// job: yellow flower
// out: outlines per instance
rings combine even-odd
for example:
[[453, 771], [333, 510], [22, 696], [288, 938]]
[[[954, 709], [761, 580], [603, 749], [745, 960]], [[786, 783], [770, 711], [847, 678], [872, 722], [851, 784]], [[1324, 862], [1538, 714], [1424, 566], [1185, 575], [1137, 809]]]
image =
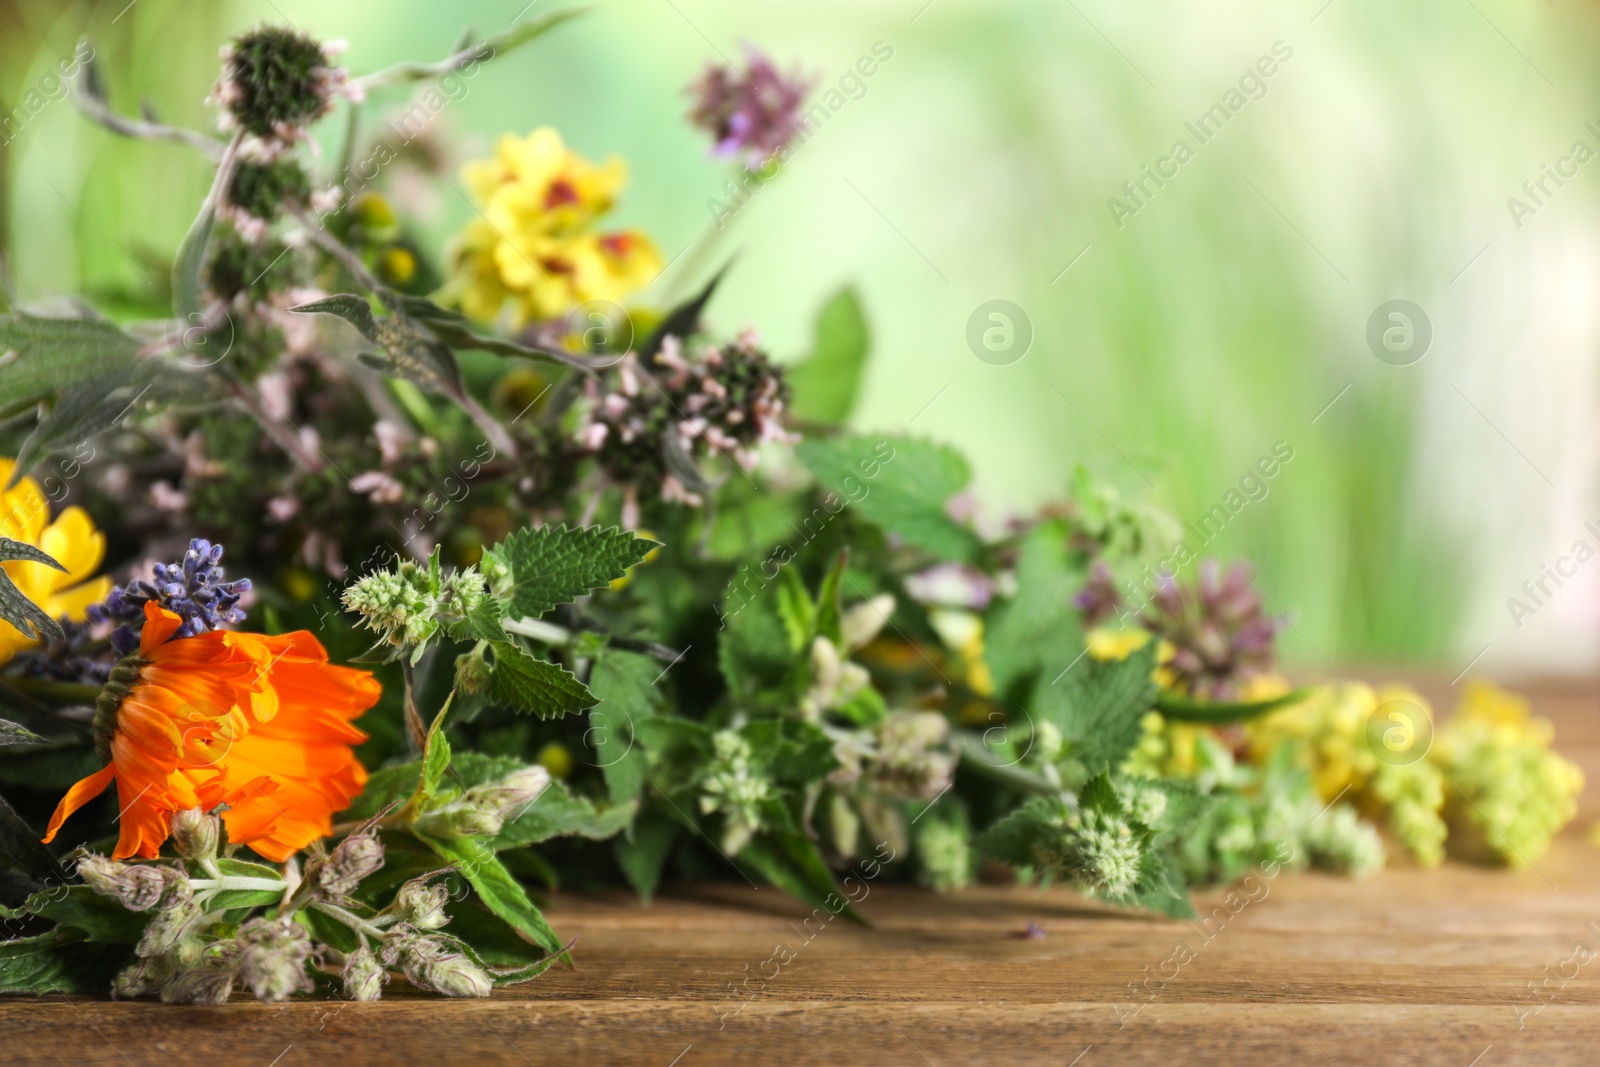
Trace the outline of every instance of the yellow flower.
[[471, 222], [458, 238], [453, 260], [454, 271], [440, 298], [458, 305], [467, 316], [488, 323], [509, 308], [510, 326], [517, 330], [531, 321], [557, 319], [578, 305], [595, 299], [616, 303], [653, 280], [663, 267], [659, 252], [649, 239], [635, 230], [601, 234], [592, 230], [598, 219], [612, 208], [626, 180], [626, 168], [615, 157], [598, 166], [567, 148], [556, 130], [545, 126], [522, 138], [503, 136], [493, 157], [464, 165], [461, 176], [482, 208], [482, 217]]
[[1150, 640], [1150, 632], [1138, 627], [1132, 627], [1116, 631], [1096, 628], [1090, 631], [1087, 637], [1087, 647], [1089, 656], [1098, 661], [1123, 661], [1134, 652], [1144, 647]]
[[[0, 536], [36, 547], [61, 563], [65, 572], [32, 561], [11, 561], [0, 564], [22, 593], [52, 617], [82, 621], [89, 606], [104, 599], [112, 586], [108, 577], [91, 578], [104, 557], [105, 539], [81, 507], [68, 507], [52, 523], [49, 519], [49, 506], [37, 482], [25, 477], [12, 489], [0, 491]], [[0, 666], [9, 661], [18, 652], [38, 644], [7, 623], [0, 621]], [[14, 461], [0, 457], [0, 486], [9, 481], [14, 469]]]

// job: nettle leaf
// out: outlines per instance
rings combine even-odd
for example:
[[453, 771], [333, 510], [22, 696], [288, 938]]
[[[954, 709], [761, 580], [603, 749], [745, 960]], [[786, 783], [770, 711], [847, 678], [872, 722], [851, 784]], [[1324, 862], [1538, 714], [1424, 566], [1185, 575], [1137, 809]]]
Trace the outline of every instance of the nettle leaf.
[[39, 995], [50, 993], [94, 993], [103, 995], [113, 977], [128, 961], [132, 951], [122, 946], [85, 943], [80, 932], [59, 927], [44, 934], [0, 943], [0, 992]]
[[971, 477], [970, 467], [957, 450], [915, 438], [891, 438], [886, 445], [882, 438], [852, 434], [829, 438], [806, 438], [795, 451], [826, 489], [845, 495], [859, 515], [908, 544], [946, 560], [971, 561], [981, 546], [975, 534], [951, 519], [945, 508], [950, 499], [967, 487]]
[[613, 804], [635, 799], [642, 795], [646, 768], [642, 748], [636, 745], [636, 728], [657, 714], [663, 696], [655, 683], [662, 673], [654, 659], [637, 654], [606, 649], [596, 661], [589, 683], [590, 691], [601, 701], [590, 713], [590, 725], [584, 736], [593, 747]]
[[452, 640], [462, 642], [483, 640], [504, 642], [510, 640], [500, 621], [505, 617], [506, 605], [493, 597], [485, 597], [465, 616], [441, 616], [439, 620], [446, 635]]
[[534, 844], [559, 836], [578, 836], [593, 840], [606, 840], [616, 835], [632, 821], [637, 807], [636, 800], [600, 809], [589, 798], [572, 795], [564, 783], [552, 782], [522, 813], [506, 823], [501, 833], [493, 839], [492, 846], [497, 850]]
[[1032, 798], [997, 821], [975, 840], [974, 845], [981, 853], [1017, 868], [1032, 866], [1036, 861], [1036, 845], [1043, 840], [1050, 847], [1061, 832], [1062, 804], [1058, 798], [1041, 796]]
[[563, 953], [563, 945], [526, 892], [495, 855], [492, 846], [482, 838], [466, 837], [448, 839], [420, 838], [442, 858], [453, 865], [470, 884], [488, 909], [533, 943], [552, 953]]
[[490, 676], [489, 697], [497, 704], [544, 719], [555, 718], [594, 706], [598, 699], [576, 677], [557, 664], [536, 658], [510, 642], [495, 642], [491, 644], [494, 660]]
[[[0, 619], [10, 624], [26, 636], [36, 639], [47, 637], [59, 640], [64, 638], [64, 633], [58, 622], [24, 595], [4, 569], [0, 567]], [[0, 536], [0, 562], [13, 561], [29, 561], [51, 567], [64, 573], [67, 569], [49, 555], [30, 545]]]
[[433, 720], [428, 731], [421, 767], [421, 772], [416, 792], [418, 797], [425, 800], [434, 796], [451, 764], [451, 749], [444, 731], [444, 723], [454, 695], [453, 691]]
[[1158, 848], [1146, 848], [1141, 856], [1138, 882], [1133, 891], [1125, 897], [1105, 897], [1119, 903], [1140, 907], [1174, 918], [1193, 918], [1195, 912], [1190, 896], [1180, 877], [1169, 866]]
[[792, 651], [799, 654], [809, 648], [816, 633], [817, 607], [795, 567], [786, 567], [780, 573], [775, 593], [778, 612], [783, 622]]
[[729, 688], [737, 698], [750, 702], [784, 684], [803, 650], [792, 643], [792, 633], [782, 617], [778, 591], [746, 584], [736, 589], [731, 583], [725, 598], [722, 617], [723, 629], [718, 642], [719, 665]]
[[654, 358], [669, 335], [684, 339], [697, 332], [703, 311], [729, 268], [725, 264], [696, 295], [671, 310], [639, 349], [638, 356], [639, 362], [646, 367], [652, 366]]
[[786, 378], [792, 389], [791, 409], [800, 420], [836, 425], [847, 421], [856, 403], [870, 345], [869, 329], [854, 288], [845, 288], [833, 296], [823, 307], [816, 322], [814, 348], [807, 359], [787, 369]]
[[24, 906], [29, 913], [55, 922], [60, 926], [80, 933], [85, 941], [133, 945], [139, 940], [152, 913], [139, 913], [126, 910], [119, 901], [99, 894], [87, 885], [54, 885], [29, 897]]
[[91, 314], [69, 317], [46, 316], [17, 311], [0, 316], [0, 415], [11, 414], [47, 401], [74, 387], [93, 383], [109, 372], [134, 364], [141, 342], [114, 324]]
[[825, 575], [817, 596], [816, 633], [827, 639], [843, 652], [843, 584], [850, 551], [846, 548], [840, 551], [833, 564]]
[[1023, 544], [1017, 565], [1017, 592], [1010, 598], [993, 602], [987, 621], [984, 653], [998, 693], [1009, 696], [1031, 673], [1041, 672], [1050, 683], [1082, 668], [1083, 662], [1075, 662], [1084, 649], [1080, 617], [1073, 600], [1083, 583], [1083, 570], [1070, 552], [1066, 529], [1056, 522], [1043, 522], [1030, 532]]
[[670, 818], [652, 813], [641, 816], [633, 825], [628, 834], [615, 838], [614, 851], [619, 864], [630, 885], [647, 904], [659, 885], [665, 861], [680, 831], [678, 823]]
[[570, 528], [563, 526], [519, 529], [489, 551], [494, 557], [510, 567], [516, 586], [509, 600], [508, 618], [540, 617], [559, 604], [567, 603], [605, 586], [624, 575], [659, 544], [617, 528], [588, 527]]
[[777, 832], [758, 835], [738, 853], [737, 863], [751, 867], [771, 884], [815, 909], [822, 909], [833, 915], [841, 915], [861, 925], [869, 925], [838, 890], [831, 871], [812, 840], [800, 832]]
[[1041, 674], [1036, 684], [1033, 714], [1051, 720], [1070, 744], [1069, 753], [1081, 761], [1091, 773], [1117, 766], [1129, 755], [1142, 736], [1142, 719], [1153, 703], [1158, 689], [1154, 680], [1156, 649], [1153, 641], [1122, 660], [1101, 661], [1088, 656], [1054, 683]]

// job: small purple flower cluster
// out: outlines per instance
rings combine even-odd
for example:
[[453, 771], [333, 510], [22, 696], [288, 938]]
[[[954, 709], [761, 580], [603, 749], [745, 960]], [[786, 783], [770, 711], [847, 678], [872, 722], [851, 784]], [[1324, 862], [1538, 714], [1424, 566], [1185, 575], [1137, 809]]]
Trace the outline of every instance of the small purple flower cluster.
[[695, 100], [689, 116], [691, 122], [710, 133], [715, 141], [714, 154], [730, 157], [743, 156], [745, 167], [752, 171], [760, 170], [798, 134], [805, 131], [807, 122], [800, 111], [814, 79], [780, 73], [763, 53], [747, 44], [747, 68], [742, 72], [730, 65], [710, 64], [700, 79], [688, 87]]
[[114, 622], [120, 624], [111, 636], [111, 643], [124, 655], [136, 650], [144, 621], [144, 604], [152, 601], [184, 620], [174, 636], [192, 636], [244, 621], [246, 615], [239, 602], [251, 588], [250, 579], [225, 580], [222, 566], [223, 546], [198, 538], [192, 540], [180, 563], [154, 563], [154, 583], [137, 579], [120, 588], [114, 588], [103, 603], [90, 608], [89, 615], [91, 623]]
[[1223, 575], [1216, 560], [1204, 560], [1194, 586], [1181, 586], [1170, 576], [1165, 576], [1151, 600], [1151, 610], [1141, 617], [1141, 623], [1154, 634], [1168, 642], [1175, 651], [1166, 666], [1190, 695], [1206, 699], [1225, 700], [1238, 698], [1242, 684], [1273, 666], [1275, 636], [1285, 623], [1265, 613], [1262, 600], [1249, 578], [1248, 566], [1236, 562]]

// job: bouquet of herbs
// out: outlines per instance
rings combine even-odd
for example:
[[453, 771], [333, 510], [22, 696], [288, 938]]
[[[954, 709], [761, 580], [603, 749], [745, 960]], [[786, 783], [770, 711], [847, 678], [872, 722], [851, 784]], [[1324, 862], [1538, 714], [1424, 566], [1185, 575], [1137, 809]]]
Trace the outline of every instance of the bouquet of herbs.
[[[1277, 630], [1245, 568], [1189, 559], [1171, 519], [1076, 472], [1062, 503], [998, 525], [980, 517], [963, 456], [929, 439], [847, 430], [870, 346], [866, 315], [849, 288], [820, 309], [812, 352], [776, 360], [753, 329], [721, 329], [717, 271], [683, 302], [654, 308], [634, 299], [668, 267], [647, 234], [606, 226], [627, 177], [621, 162], [583, 159], [551, 128], [501, 137], [492, 156], [460, 168], [473, 218], [446, 249], [425, 249], [408, 224], [405, 191], [446, 182], [447, 147], [427, 123], [442, 87], [566, 22], [560, 11], [482, 39], [468, 33], [446, 58], [351, 76], [332, 47], [289, 29], [262, 27], [228, 44], [215, 90], [216, 134], [117, 113], [91, 59], [72, 87], [81, 110], [114, 131], [206, 155], [215, 179], [172, 263], [170, 305], [114, 321], [76, 298], [0, 309], [0, 526], [0, 991], [96, 990], [216, 1004], [241, 988], [268, 1002], [319, 989], [372, 1000], [392, 977], [449, 996], [481, 996], [570, 960], [578, 931], [554, 930], [538, 906], [543, 893], [624, 882], [648, 899], [666, 879], [748, 878], [857, 921], [858, 870], [954, 891], [984, 874], [1070, 884], [1111, 904], [1185, 917], [1191, 886], [1312, 863], [1358, 876], [1384, 863], [1386, 835], [1426, 864], [1456, 851], [1493, 862], [1528, 863], [1572, 815], [1580, 778], [1517, 698], [1481, 687], [1438, 739], [1419, 695], [1352, 685], [1292, 691], [1272, 670]], [[744, 70], [714, 65], [690, 87], [690, 114], [743, 181], [775, 179], [807, 126], [808, 82], [752, 51]], [[347, 114], [339, 157], [313, 152], [311, 127], [339, 108]], [[371, 130], [372, 99], [408, 86], [400, 120]]]

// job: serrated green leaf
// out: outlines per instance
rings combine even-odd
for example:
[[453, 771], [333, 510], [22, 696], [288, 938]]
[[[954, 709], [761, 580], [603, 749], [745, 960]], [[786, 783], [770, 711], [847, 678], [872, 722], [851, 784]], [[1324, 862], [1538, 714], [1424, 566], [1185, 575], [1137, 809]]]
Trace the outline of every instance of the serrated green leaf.
[[19, 448], [15, 460], [15, 472], [28, 472], [46, 453], [78, 444], [114, 426], [150, 387], [153, 376], [148, 370], [156, 364], [148, 360], [144, 365], [126, 364], [108, 366], [103, 373], [91, 381], [71, 386], [62, 390]]
[[444, 724], [454, 696], [453, 690], [429, 726], [417, 792], [419, 798], [426, 799], [434, 795], [451, 763], [451, 749], [444, 731]]
[[822, 308], [816, 323], [814, 348], [808, 359], [789, 368], [785, 376], [793, 391], [790, 406], [796, 417], [806, 421], [837, 425], [847, 421], [857, 399], [870, 345], [869, 330], [854, 288], [845, 288], [833, 296]]
[[1082, 661], [1072, 666], [1084, 649], [1080, 617], [1073, 600], [1083, 583], [1082, 569], [1070, 552], [1066, 530], [1058, 523], [1045, 521], [1028, 534], [1019, 555], [1016, 572], [1016, 593], [1008, 599], [997, 599], [990, 608], [985, 635], [985, 659], [991, 669], [997, 694], [1014, 694], [1029, 675], [1042, 671], [1047, 683], [1082, 666]]
[[[91, 316], [57, 317], [15, 312], [0, 316], [0, 416], [9, 415], [49, 401], [74, 388], [95, 383], [109, 374], [118, 374], [134, 365], [141, 345], [138, 340], [107, 320]], [[11, 488], [27, 471], [18, 468], [5, 488]]]
[[534, 966], [547, 967], [556, 960], [541, 947], [527, 941], [508, 923], [485, 907], [468, 900], [456, 900], [447, 905], [446, 912], [450, 920], [444, 932], [469, 944], [480, 961], [491, 968], [514, 968], [520, 970]]
[[886, 532], [943, 560], [970, 561], [981, 547], [975, 534], [950, 518], [945, 508], [951, 498], [966, 488], [972, 474], [965, 459], [951, 447], [913, 438], [880, 438], [854, 434], [828, 438], [806, 438], [795, 451], [824, 487], [848, 499], [856, 512]]
[[152, 913], [129, 912], [117, 900], [101, 895], [85, 885], [54, 885], [29, 897], [23, 906], [31, 914], [54, 921], [59, 925], [81, 933], [86, 941], [120, 944], [134, 944], [139, 940]]
[[659, 544], [616, 528], [588, 527], [573, 529], [564, 525], [556, 527], [526, 528], [516, 531], [491, 550], [493, 556], [510, 567], [516, 587], [509, 600], [508, 618], [540, 617], [556, 606], [588, 594], [625, 575]]
[[718, 641], [719, 667], [730, 689], [738, 699], [753, 703], [763, 694], [771, 695], [774, 689], [782, 685], [803, 653], [791, 645], [791, 635], [780, 614], [778, 594], [772, 589], [738, 589], [730, 585], [722, 613], [723, 630]]
[[495, 659], [490, 674], [489, 698], [497, 704], [543, 719], [555, 718], [594, 706], [598, 700], [576, 677], [557, 664], [534, 657], [509, 641], [491, 643]]
[[674, 820], [655, 814], [647, 814], [637, 819], [629, 835], [620, 836], [615, 839], [614, 849], [617, 860], [630, 885], [645, 902], [649, 902], [659, 885], [665, 861], [679, 832], [679, 826]]
[[796, 568], [788, 567], [780, 571], [775, 594], [778, 613], [783, 622], [790, 649], [798, 654], [809, 648], [816, 633], [817, 607]]
[[442, 858], [451, 863], [472, 886], [486, 907], [534, 943], [553, 953], [562, 952], [562, 943], [524, 889], [505, 868], [487, 842], [480, 838], [465, 837], [449, 839], [420, 838]]
[[1060, 823], [1062, 816], [1061, 802], [1053, 797], [1034, 797], [1001, 818], [975, 839], [974, 846], [983, 854], [1018, 868], [1030, 866], [1036, 862], [1036, 844], [1042, 840], [1051, 845], [1061, 832]]
[[1157, 690], [1153, 677], [1156, 649], [1153, 641], [1122, 660], [1103, 661], [1087, 656], [1053, 683], [1041, 674], [1035, 687], [1032, 714], [1051, 721], [1069, 743], [1069, 753], [1081, 761], [1090, 773], [1119, 766], [1142, 737], [1142, 719], [1152, 706]]
[[4, 798], [0, 796], [0, 853], [30, 875], [49, 885], [62, 886], [70, 880], [68, 874], [45, 845], [41, 843], [40, 835], [21, 818]]
[[[58, 622], [24, 595], [4, 569], [0, 567], [0, 619], [14, 627], [24, 635], [36, 639], [47, 637], [63, 640], [64, 634]], [[44, 565], [65, 572], [66, 568], [50, 556], [33, 546], [0, 536], [0, 562], [25, 560]]]
[[850, 551], [846, 548], [840, 551], [834, 562], [825, 575], [817, 596], [816, 633], [830, 641], [844, 654], [842, 626], [843, 616], [843, 584]]
[[597, 660], [590, 679], [590, 690], [600, 702], [590, 713], [590, 726], [584, 737], [593, 747], [613, 804], [637, 799], [643, 791], [645, 764], [642, 748], [636, 746], [636, 731], [639, 725], [654, 717], [660, 705], [661, 693], [655, 682], [661, 673], [656, 662], [645, 656], [607, 649]]
[[84, 943], [80, 933], [59, 927], [42, 935], [0, 943], [0, 992], [39, 995], [50, 993], [81, 993], [104, 994], [112, 978], [131, 957], [131, 950], [123, 946]]

